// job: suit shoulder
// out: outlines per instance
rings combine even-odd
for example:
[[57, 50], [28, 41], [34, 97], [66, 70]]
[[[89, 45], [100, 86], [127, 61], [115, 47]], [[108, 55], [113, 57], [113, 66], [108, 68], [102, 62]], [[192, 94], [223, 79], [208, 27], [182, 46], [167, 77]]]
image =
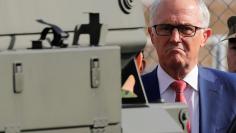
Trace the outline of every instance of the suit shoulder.
[[[204, 67], [200, 67], [200, 72], [208, 76], [214, 75], [215, 76], [225, 78], [232, 78], [236, 80], [236, 73], [232, 73], [219, 70], [211, 68]], [[210, 75], [207, 75], [208, 74]]]
[[216, 81], [219, 83], [221, 82], [225, 84], [233, 84], [231, 85], [236, 86], [236, 73], [232, 73], [219, 70], [210, 68], [202, 67], [200, 67], [199, 72], [200, 77], [203, 77], [209, 80]]
[[150, 72], [143, 75], [142, 76], [142, 80], [144, 81], [149, 80], [153, 80], [153, 77], [154, 79], [157, 75], [157, 68], [156, 68]]

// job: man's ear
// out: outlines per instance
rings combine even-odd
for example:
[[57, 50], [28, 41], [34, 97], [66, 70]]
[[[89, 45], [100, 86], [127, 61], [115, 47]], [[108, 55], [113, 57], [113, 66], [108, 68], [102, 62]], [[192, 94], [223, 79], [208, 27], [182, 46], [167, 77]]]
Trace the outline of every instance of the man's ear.
[[153, 39], [155, 35], [154, 35], [152, 27], [148, 27], [148, 32], [150, 36], [152, 44], [153, 44], [154, 40], [153, 42]]
[[205, 45], [208, 39], [212, 34], [212, 29], [210, 28], [206, 28], [205, 30], [204, 28], [203, 39], [204, 37], [201, 47], [203, 47]]

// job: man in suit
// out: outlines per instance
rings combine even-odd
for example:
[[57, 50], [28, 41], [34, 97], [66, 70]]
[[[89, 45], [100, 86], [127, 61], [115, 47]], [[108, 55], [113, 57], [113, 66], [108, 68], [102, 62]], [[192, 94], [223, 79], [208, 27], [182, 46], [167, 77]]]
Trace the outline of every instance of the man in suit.
[[159, 58], [159, 64], [152, 72], [142, 76], [143, 85], [144, 85], [147, 97], [149, 102], [153, 103], [162, 99], [166, 102], [175, 102], [177, 97], [176, 91], [172, 89], [171, 84], [175, 81], [182, 81], [187, 84], [183, 93], [190, 113], [191, 133], [223, 133], [227, 131], [236, 113], [236, 79], [235, 74], [223, 72], [216, 70], [199, 66], [198, 64], [199, 49], [205, 46], [207, 39], [212, 35], [212, 30], [208, 28], [210, 15], [205, 3], [201, 0], [158, 0], [153, 3], [151, 7], [150, 22], [150, 26], [148, 29], [151, 39]]
[[228, 20], [227, 22], [229, 30], [228, 37], [224, 40], [228, 40], [227, 58], [228, 64], [228, 70], [231, 72], [236, 72], [236, 16], [231, 16]]

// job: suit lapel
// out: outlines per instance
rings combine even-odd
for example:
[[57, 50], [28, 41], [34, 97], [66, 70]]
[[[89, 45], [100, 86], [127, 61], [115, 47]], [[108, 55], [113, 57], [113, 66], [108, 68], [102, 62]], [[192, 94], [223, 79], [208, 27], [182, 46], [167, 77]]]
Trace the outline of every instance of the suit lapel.
[[150, 73], [142, 76], [142, 79], [146, 94], [147, 97], [149, 102], [152, 103], [160, 102], [161, 96], [160, 98], [160, 93], [158, 80], [157, 73], [157, 67]]
[[219, 91], [218, 93], [219, 87], [216, 81], [216, 78], [211, 72], [200, 67], [199, 68], [199, 92], [200, 96], [199, 107], [200, 121], [199, 125], [200, 127], [200, 131], [203, 133], [213, 133], [214, 127], [216, 127], [216, 123], [217, 119], [216, 115], [218, 114], [218, 109], [217, 109], [219, 105], [217, 101], [216, 103], [216, 99], [219, 99]]

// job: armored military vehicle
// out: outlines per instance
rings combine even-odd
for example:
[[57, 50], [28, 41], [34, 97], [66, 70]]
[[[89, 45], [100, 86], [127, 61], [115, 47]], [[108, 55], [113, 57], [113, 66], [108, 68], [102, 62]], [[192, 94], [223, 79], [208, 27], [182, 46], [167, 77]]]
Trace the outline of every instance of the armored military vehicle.
[[[186, 109], [180, 105], [169, 105], [165, 104], [149, 105], [145, 97], [144, 91], [142, 97], [138, 97], [137, 103], [130, 103], [130, 99], [123, 99], [123, 105], [130, 105], [122, 108], [122, 98], [120, 94], [121, 86], [121, 78], [122, 69], [126, 67], [132, 59], [135, 54], [143, 48], [146, 42], [146, 37], [144, 31], [145, 26], [141, 3], [141, 1], [135, 0], [1, 0], [0, 3], [0, 71], [0, 133], [18, 133], [22, 132], [33, 133], [116, 133], [127, 132], [125, 133], [138, 132], [183, 132], [182, 128], [177, 123], [166, 110], [179, 109]], [[151, 118], [148, 113], [157, 113], [157, 118]], [[137, 73], [141, 92], [143, 90], [142, 83]], [[175, 110], [172, 116], [177, 116], [179, 110]], [[136, 105], [144, 105], [141, 108]], [[143, 117], [139, 117], [141, 113]]]

